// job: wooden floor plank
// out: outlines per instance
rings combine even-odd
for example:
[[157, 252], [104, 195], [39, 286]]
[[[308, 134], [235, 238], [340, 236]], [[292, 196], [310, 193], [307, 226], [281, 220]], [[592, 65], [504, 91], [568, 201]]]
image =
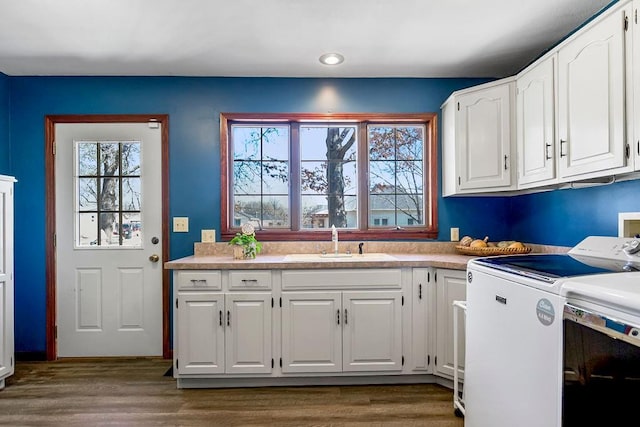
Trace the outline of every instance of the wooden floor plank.
[[14, 376], [8, 378], [6, 388], [0, 392], [0, 425], [24, 426], [136, 426], [140, 425], [203, 426], [402, 426], [463, 427], [463, 420], [454, 416], [451, 391], [435, 384], [419, 385], [283, 387], [178, 390], [173, 378], [164, 375], [170, 367], [171, 361], [153, 358], [117, 358], [113, 359], [66, 359], [54, 362], [18, 362]]

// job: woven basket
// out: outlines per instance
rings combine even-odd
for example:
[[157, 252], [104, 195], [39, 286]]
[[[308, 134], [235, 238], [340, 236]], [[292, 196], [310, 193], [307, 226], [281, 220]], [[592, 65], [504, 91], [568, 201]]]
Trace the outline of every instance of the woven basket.
[[454, 248], [461, 254], [476, 256], [506, 255], [519, 254], [526, 254], [532, 251], [530, 247], [518, 248], [510, 248], [488, 247], [477, 247], [461, 246], [459, 245]]

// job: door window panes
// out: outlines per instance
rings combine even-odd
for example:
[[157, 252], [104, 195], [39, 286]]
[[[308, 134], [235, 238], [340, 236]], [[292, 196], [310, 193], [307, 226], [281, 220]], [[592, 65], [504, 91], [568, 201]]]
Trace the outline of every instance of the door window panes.
[[142, 214], [141, 210], [142, 190], [141, 165], [141, 143], [137, 141], [75, 141], [75, 181], [76, 195], [75, 199], [76, 231], [75, 242], [77, 247], [89, 248], [120, 247], [138, 248], [142, 246]]

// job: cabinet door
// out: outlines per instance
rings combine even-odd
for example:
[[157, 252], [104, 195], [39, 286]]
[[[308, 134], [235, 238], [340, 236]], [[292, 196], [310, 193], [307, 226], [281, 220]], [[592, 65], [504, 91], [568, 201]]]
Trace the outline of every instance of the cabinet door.
[[225, 342], [226, 366], [225, 373], [271, 373], [271, 365], [272, 353], [271, 349], [272, 339], [272, 317], [271, 292], [267, 293], [229, 293], [225, 295], [226, 321]]
[[431, 269], [426, 269], [414, 268], [412, 280], [412, 306], [411, 363], [412, 370], [419, 371], [430, 372], [430, 339], [432, 326], [430, 319], [430, 281], [432, 274]]
[[633, 110], [634, 124], [634, 137], [632, 146], [635, 159], [635, 170], [640, 170], [640, 15], [640, 0], [633, 0], [633, 44], [632, 42], [633, 49], [632, 55], [633, 57], [633, 81], [632, 86], [634, 91], [633, 96], [634, 105]]
[[8, 374], [9, 368], [9, 360], [7, 336], [7, 322], [6, 297], [5, 293], [7, 287], [6, 282], [0, 281], [0, 379], [4, 378]]
[[550, 57], [519, 77], [517, 81], [517, 147], [518, 169], [518, 185], [528, 184], [551, 180], [556, 177], [554, 131], [555, 100], [554, 93], [554, 65], [555, 57]]
[[459, 189], [483, 189], [497, 187], [507, 187], [511, 185], [511, 119], [510, 102], [512, 82], [464, 94], [458, 97], [457, 106], [456, 125], [457, 147], [459, 151]]
[[559, 67], [559, 139], [560, 173], [561, 177], [570, 177], [626, 166], [625, 115], [625, 42], [624, 17], [629, 7], [616, 11], [579, 35], [559, 51], [558, 63]]
[[4, 384], [4, 378], [14, 373], [14, 297], [13, 292], [14, 288], [13, 281], [13, 226], [14, 222], [13, 207], [13, 178], [9, 180], [0, 179], [0, 389]]
[[282, 371], [286, 373], [303, 372], [342, 372], [342, 327], [341, 292], [283, 292], [282, 297], [282, 356], [283, 362]]
[[176, 362], [178, 374], [211, 374], [224, 373], [224, 296], [220, 293], [185, 293], [178, 294], [178, 306], [176, 310], [177, 324], [176, 336], [177, 334]]
[[[453, 306], [453, 301], [466, 299], [466, 271], [438, 269], [436, 273], [437, 315], [436, 350], [436, 369], [437, 373], [453, 377], [454, 373], [454, 355], [453, 350], [454, 346], [453, 341], [454, 337], [453, 322], [454, 311]], [[464, 368], [464, 347], [465, 349], [464, 321], [459, 321], [457, 334], [458, 342], [460, 371], [459, 372], [460, 378], [463, 378]]]
[[343, 331], [344, 348], [343, 353], [343, 371], [393, 371], [402, 369], [402, 293], [398, 291], [382, 292], [373, 291], [369, 292], [343, 292], [343, 314], [344, 318]]

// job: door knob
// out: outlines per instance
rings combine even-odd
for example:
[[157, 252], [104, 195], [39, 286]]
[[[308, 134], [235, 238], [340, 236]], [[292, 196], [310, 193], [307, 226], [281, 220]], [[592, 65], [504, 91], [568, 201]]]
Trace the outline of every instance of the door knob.
[[154, 263], [158, 262], [160, 258], [159, 255], [155, 254], [151, 254], [153, 255], [149, 256], [149, 260]]

